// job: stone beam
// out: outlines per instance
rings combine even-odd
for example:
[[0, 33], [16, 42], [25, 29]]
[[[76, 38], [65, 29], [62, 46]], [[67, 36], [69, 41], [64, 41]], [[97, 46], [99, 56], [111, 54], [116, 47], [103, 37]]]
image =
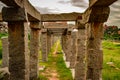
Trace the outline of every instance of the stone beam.
[[118, 0], [106, 0], [108, 1], [102, 0], [89, 0], [89, 5], [90, 7], [99, 6], [108, 6], [112, 4], [114, 2]]
[[[26, 11], [28, 15], [28, 19], [31, 21], [40, 21], [41, 19], [40, 13], [30, 4], [28, 0], [0, 0], [2, 2], [5, 4], [9, 7], [14, 7], [19, 8], [17, 7], [21, 8], [25, 8], [25, 12]], [[10, 14], [11, 14], [11, 13], [10, 12]]]
[[60, 21], [75, 21], [77, 17], [82, 15], [82, 13], [78, 13], [72, 12], [74, 13], [68, 13], [54, 14], [42, 14], [42, 22], [47, 22]]
[[88, 8], [83, 15], [83, 21], [84, 23], [91, 22], [106, 22], [109, 16], [110, 10], [110, 8], [108, 7], [91, 7], [93, 8]]
[[51, 33], [63, 33], [65, 29], [61, 28], [48, 28], [47, 30]]
[[2, 10], [2, 15], [3, 21], [10, 21], [8, 22], [13, 21], [27, 21], [26, 12], [25, 14], [25, 9], [23, 8], [12, 8], [4, 7]]

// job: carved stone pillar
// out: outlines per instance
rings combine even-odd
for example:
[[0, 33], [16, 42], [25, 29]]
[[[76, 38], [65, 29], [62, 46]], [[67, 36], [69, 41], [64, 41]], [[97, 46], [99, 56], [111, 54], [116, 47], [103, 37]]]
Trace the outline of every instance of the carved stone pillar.
[[71, 55], [70, 64], [70, 68], [75, 68], [75, 64], [77, 55], [77, 49], [78, 51], [77, 46], [77, 41], [78, 31], [72, 31], [71, 36], [72, 40], [71, 38]]
[[78, 33], [77, 46], [77, 50], [78, 48], [77, 53], [76, 59], [75, 70], [75, 80], [86, 80], [86, 60], [85, 62], [86, 56], [86, 31], [85, 26], [84, 28], [80, 28], [78, 29]]
[[49, 32], [47, 35], [47, 50], [48, 54], [49, 54], [51, 47], [51, 42], [52, 44], [51, 38], [51, 34]]
[[8, 22], [8, 29], [9, 37], [8, 35], [9, 45], [9, 68], [10, 76], [10, 80], [29, 80], [29, 55], [28, 51], [29, 53], [28, 48], [28, 23], [24, 21], [28, 20], [26, 18], [25, 9], [21, 8], [3, 8], [2, 12], [3, 20], [7, 22]]
[[66, 54], [65, 52], [66, 56], [65, 54], [66, 57], [66, 61], [70, 62], [71, 58], [71, 52], [72, 54], [71, 50], [72, 52], [71, 47], [71, 34], [67, 34], [66, 36], [66, 40], [65, 44], [66, 42], [65, 46], [65, 50]]
[[39, 49], [40, 35], [40, 27], [39, 22], [30, 22], [31, 33], [30, 38], [30, 80], [37, 80], [37, 79], [39, 75], [39, 69], [38, 71], [39, 65], [39, 53], [40, 47]]
[[89, 23], [86, 25], [87, 31], [87, 79], [96, 80], [100, 80], [101, 76], [102, 67], [103, 61], [103, 53], [101, 43], [102, 43], [103, 33], [103, 23], [102, 23], [92, 22], [94, 23]]
[[42, 55], [42, 61], [46, 61], [44, 62], [48, 61], [48, 57], [47, 46], [47, 30], [46, 29], [42, 29], [41, 39], [41, 43]]

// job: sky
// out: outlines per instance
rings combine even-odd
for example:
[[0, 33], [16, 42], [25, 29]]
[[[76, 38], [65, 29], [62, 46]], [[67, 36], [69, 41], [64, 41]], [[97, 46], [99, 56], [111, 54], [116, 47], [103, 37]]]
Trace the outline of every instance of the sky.
[[[33, 3], [34, 7], [35, 5], [37, 9], [42, 13], [62, 13], [77, 12], [84, 12], [85, 10], [88, 6], [88, 0], [53, 0], [55, 1], [49, 0], [29, 0], [32, 5]], [[81, 5], [78, 4], [79, 2], [80, 4]]]

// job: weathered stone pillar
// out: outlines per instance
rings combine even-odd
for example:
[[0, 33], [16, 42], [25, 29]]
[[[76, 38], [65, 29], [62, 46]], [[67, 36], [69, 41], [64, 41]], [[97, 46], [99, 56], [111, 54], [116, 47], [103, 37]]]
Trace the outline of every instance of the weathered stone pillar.
[[71, 48], [72, 46], [71, 50], [72, 50], [70, 62], [70, 68], [75, 68], [75, 65], [77, 53], [78, 48], [77, 50], [77, 41], [78, 31], [76, 31], [77, 29], [76, 30], [74, 29], [71, 34], [72, 39], [71, 40]]
[[51, 34], [51, 48], [54, 44], [53, 43], [53, 34]]
[[41, 48], [42, 52], [42, 61], [46, 61], [44, 62], [48, 61], [48, 57], [47, 48], [47, 29], [42, 29], [41, 40], [41, 46], [42, 50]]
[[8, 41], [8, 37], [2, 37], [2, 67], [9, 67], [9, 51], [8, 46], [9, 42]]
[[48, 54], [49, 54], [51, 47], [51, 41], [52, 43], [51, 38], [51, 34], [49, 32], [47, 35], [47, 50]]
[[28, 45], [28, 30], [27, 32], [28, 28], [27, 30], [28, 26], [28, 23], [24, 21], [28, 20], [26, 18], [26, 13], [24, 8], [3, 8], [2, 11], [3, 20], [7, 22], [8, 22], [8, 29], [9, 37], [8, 35], [9, 45], [9, 68], [10, 76], [10, 80], [29, 80], [29, 60]]
[[102, 67], [103, 59], [103, 53], [101, 44], [103, 36], [103, 23], [99, 23], [95, 22], [96, 23], [92, 22], [94, 23], [89, 23], [86, 25], [87, 29], [87, 33], [88, 31], [87, 36], [87, 79], [96, 80], [100, 80], [101, 76]]
[[9, 66], [10, 76], [10, 80], [29, 80], [29, 61], [28, 46], [28, 35], [27, 28], [28, 24], [25, 22], [8, 22], [9, 38]]
[[[106, 2], [103, 2], [106, 4], [103, 4], [98, 1], [99, 4], [94, 4], [93, 1], [95, 0], [91, 0], [90, 3], [90, 4], [93, 3], [91, 6], [91, 8], [86, 10], [84, 14], [83, 15], [83, 22], [87, 24], [85, 25], [87, 30], [87, 43], [86, 41], [87, 49], [87, 56], [86, 61], [87, 59], [86, 63], [87, 61], [87, 79], [90, 80], [101, 80], [102, 63], [103, 61], [103, 53], [101, 45], [102, 40], [103, 36], [103, 23], [106, 22], [109, 16], [110, 10], [110, 8], [108, 7], [110, 4]], [[114, 0], [112, 1], [108, 1], [111, 3], [113, 3]], [[103, 7], [104, 6], [106, 7]]]
[[62, 35], [61, 39], [62, 43], [62, 50], [65, 51], [65, 35]]
[[39, 75], [39, 69], [38, 71], [39, 65], [39, 53], [40, 47], [39, 49], [40, 35], [40, 27], [39, 22], [30, 22], [31, 33], [30, 38], [30, 80], [37, 80], [37, 79]]
[[86, 61], [85, 63], [86, 55], [86, 32], [85, 27], [83, 28], [79, 28], [78, 30], [78, 34], [77, 47], [78, 48], [77, 53], [76, 61], [75, 70], [75, 80], [86, 80]]
[[69, 61], [70, 63], [71, 57], [72, 49], [71, 51], [72, 47], [71, 49], [71, 34], [67, 34], [66, 37], [65, 52], [66, 52], [65, 55], [66, 53], [65, 57], [66, 55], [66, 61]]

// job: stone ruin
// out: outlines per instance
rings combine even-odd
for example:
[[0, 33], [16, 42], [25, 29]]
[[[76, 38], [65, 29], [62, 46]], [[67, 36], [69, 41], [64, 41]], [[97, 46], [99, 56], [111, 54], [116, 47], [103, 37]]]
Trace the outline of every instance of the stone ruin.
[[[74, 79], [77, 80], [101, 80], [101, 74], [103, 59], [103, 52], [101, 47], [101, 43], [103, 36], [103, 23], [106, 22], [109, 16], [110, 10], [109, 6], [114, 2], [118, 0], [111, 0], [107, 1], [103, 0], [89, 0], [89, 6], [85, 12], [83, 13], [72, 13], [52, 14], [41, 14], [30, 4], [28, 0], [21, 0], [23, 1], [17, 0], [0, 0], [2, 2], [7, 6], [2, 9], [2, 13], [0, 19], [1, 23], [2, 22], [4, 21], [8, 23], [8, 35], [9, 33], [8, 42], [8, 52], [4, 52], [9, 54], [8, 60], [9, 64], [7, 64], [8, 69], [9, 73], [8, 72], [9, 76], [7, 80], [37, 80], [38, 76], [39, 76], [38, 71], [38, 61], [39, 63], [38, 57], [38, 53], [40, 49], [40, 37], [42, 38], [41, 39], [42, 60], [47, 62], [48, 53], [53, 43], [52, 44], [54, 33], [61, 36], [61, 42], [63, 51], [66, 58], [65, 60], [70, 63], [70, 68], [75, 70]], [[43, 24], [43, 22], [55, 22], [57, 21], [75, 21], [76, 23], [75, 27], [76, 31], [71, 28], [67, 27], [51, 28], [45, 28]], [[29, 26], [31, 30], [30, 37], [30, 49], [29, 51], [28, 44], [28, 28]], [[2, 45], [5, 45], [4, 41]], [[30, 23], [29, 25], [27, 24]]]

